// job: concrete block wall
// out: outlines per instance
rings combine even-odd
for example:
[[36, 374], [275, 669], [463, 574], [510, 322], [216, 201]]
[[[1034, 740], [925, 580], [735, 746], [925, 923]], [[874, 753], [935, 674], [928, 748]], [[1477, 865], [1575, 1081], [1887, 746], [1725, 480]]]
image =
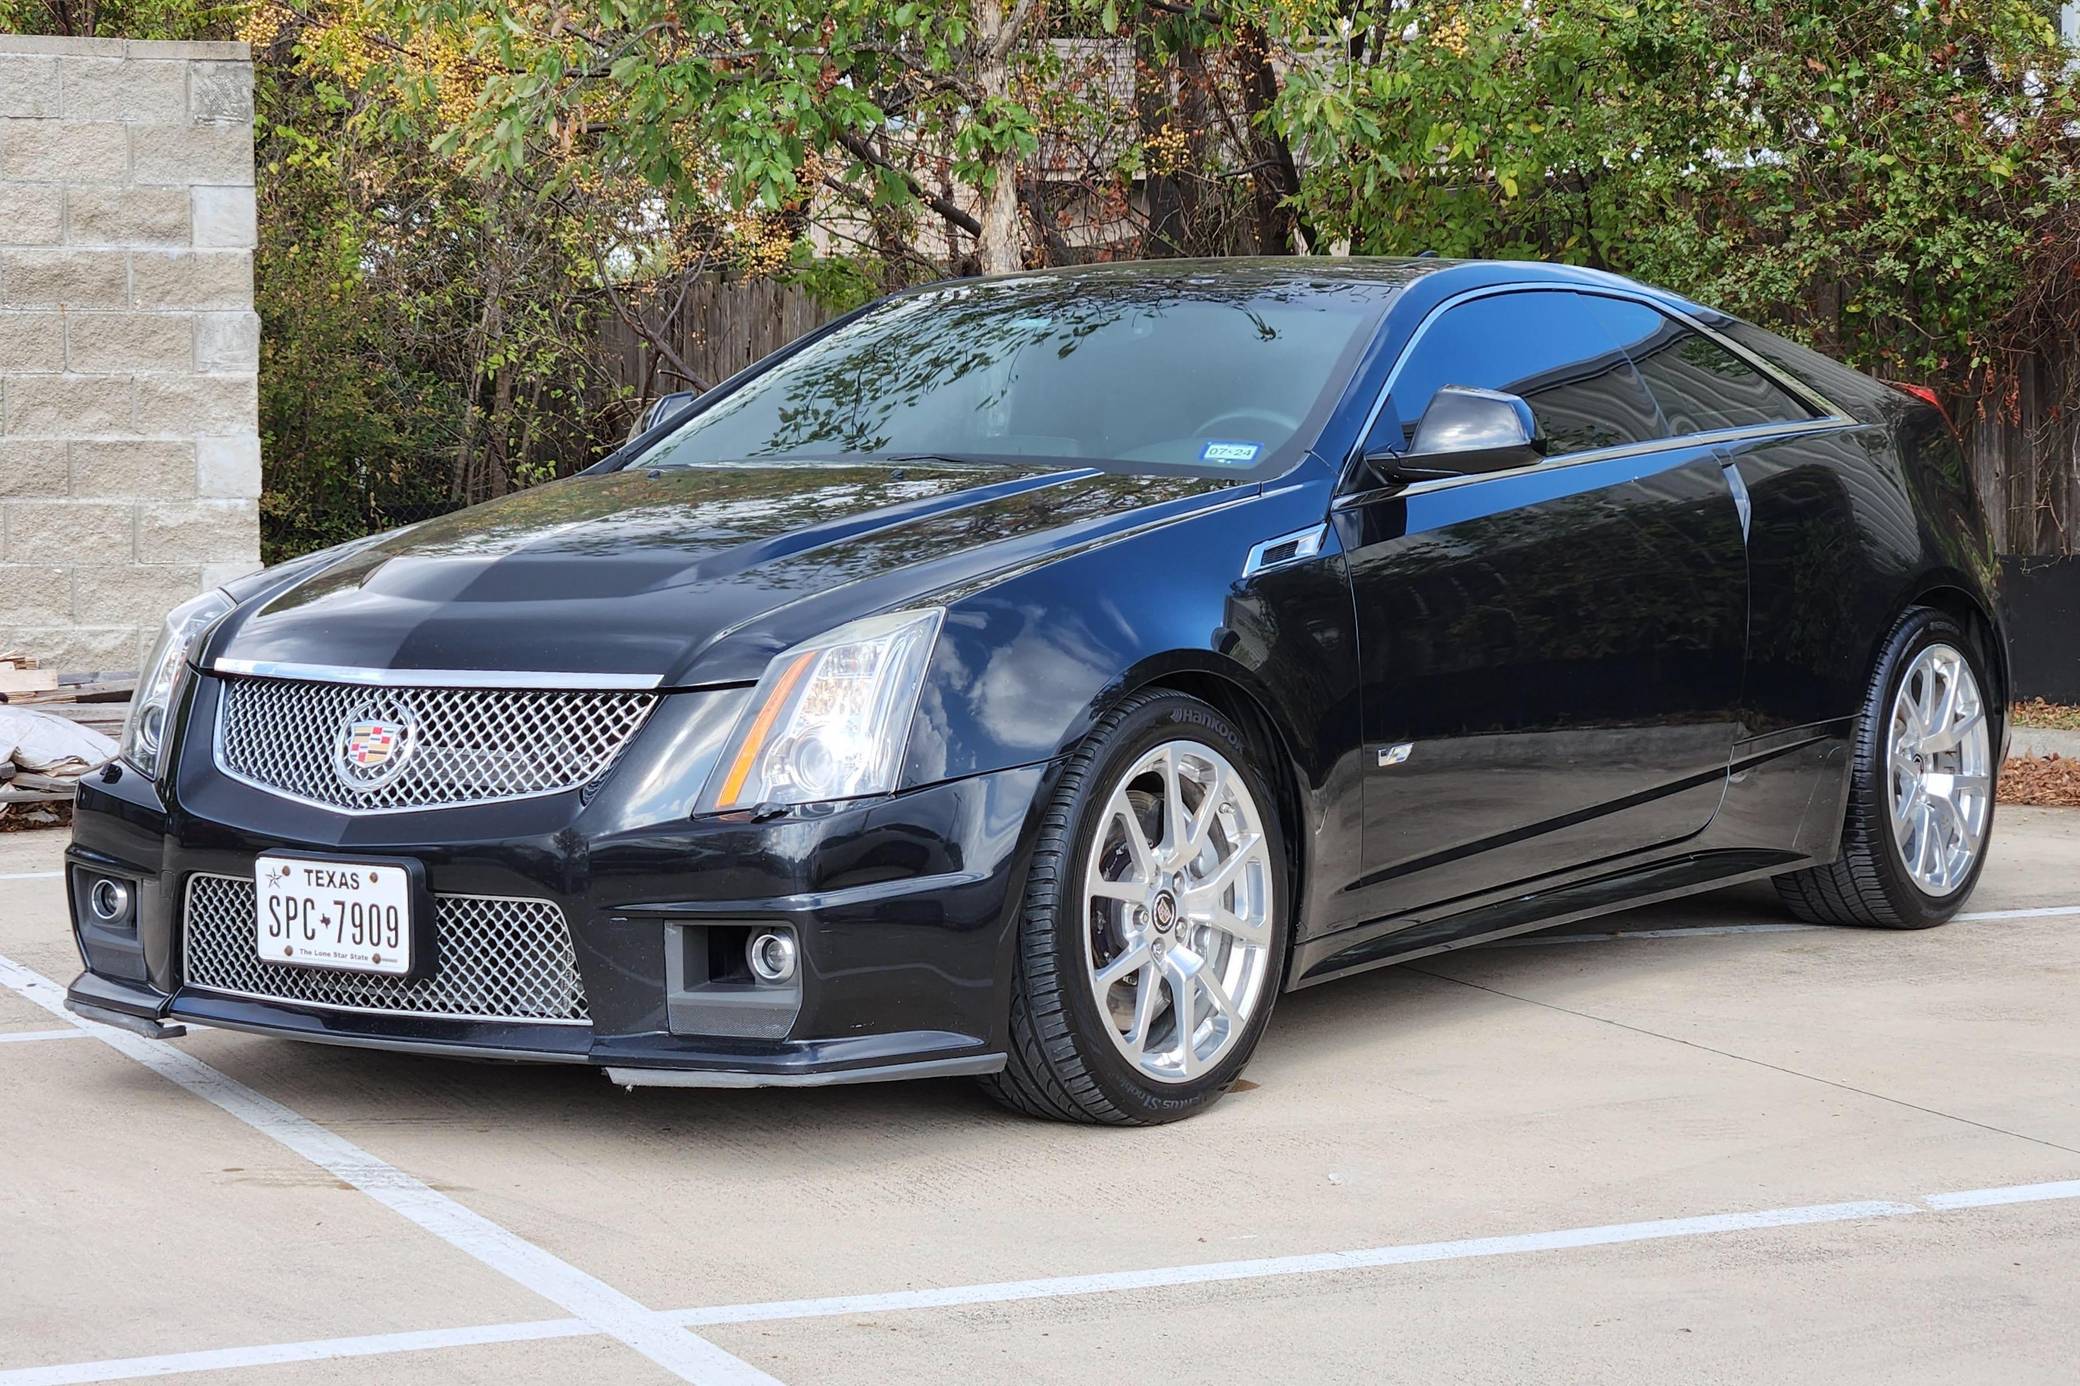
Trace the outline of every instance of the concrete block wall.
[[166, 610], [200, 590], [258, 566], [257, 318], [253, 310], [252, 258], [255, 241], [251, 67], [245, 45], [0, 36], [0, 649], [22, 646], [51, 666], [84, 671], [138, 668]]

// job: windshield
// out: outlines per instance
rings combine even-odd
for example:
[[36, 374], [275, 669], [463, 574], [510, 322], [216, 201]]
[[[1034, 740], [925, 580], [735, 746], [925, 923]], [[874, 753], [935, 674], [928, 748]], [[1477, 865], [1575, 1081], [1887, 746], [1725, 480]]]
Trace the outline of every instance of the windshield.
[[1384, 307], [1386, 292], [1345, 282], [1179, 275], [1073, 273], [946, 285], [879, 304], [708, 405], [640, 461], [645, 466], [698, 465], [760, 459], [844, 460], [929, 456], [994, 460], [1033, 457], [1144, 465], [1140, 470], [1246, 473], [1289, 461], [1304, 431], [1330, 406], [1365, 335]]

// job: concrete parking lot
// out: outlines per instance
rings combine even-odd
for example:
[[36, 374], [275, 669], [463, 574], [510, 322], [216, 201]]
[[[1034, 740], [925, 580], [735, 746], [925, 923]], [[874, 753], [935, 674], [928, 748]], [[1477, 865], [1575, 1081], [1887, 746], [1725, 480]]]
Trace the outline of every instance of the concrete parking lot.
[[1245, 1087], [1200, 1120], [1150, 1131], [1086, 1130], [1018, 1120], [958, 1082], [817, 1091], [620, 1091], [592, 1072], [448, 1062], [199, 1031], [168, 1045], [70, 1021], [56, 999], [78, 966], [64, 923], [59, 833], [0, 835], [0, 1386], [117, 1380], [177, 1373], [234, 1383], [604, 1381], [814, 1382], [1139, 1381], [2073, 1381], [2080, 1341], [2080, 811], [2002, 809], [1990, 867], [1962, 922], [1921, 935], [1792, 927], [1765, 888], [1727, 891], [1283, 997]]

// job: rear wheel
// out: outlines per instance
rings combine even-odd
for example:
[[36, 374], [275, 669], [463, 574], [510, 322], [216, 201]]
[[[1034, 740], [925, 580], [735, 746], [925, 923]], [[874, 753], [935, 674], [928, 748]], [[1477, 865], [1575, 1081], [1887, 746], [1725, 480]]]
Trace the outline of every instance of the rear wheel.
[[1969, 634], [1943, 613], [1918, 608], [1904, 616], [1887, 641], [1867, 692], [1839, 858], [1834, 863], [1776, 878], [1780, 896], [1795, 915], [1809, 922], [1920, 929], [1942, 923], [1959, 909], [1980, 875], [1993, 822], [1997, 768], [1992, 755], [1995, 710], [1987, 706], [1982, 658]]
[[1158, 691], [1134, 695], [1105, 717], [1070, 760], [1036, 847], [1017, 941], [1007, 1067], [984, 1084], [1002, 1103], [1029, 1114], [1090, 1123], [1151, 1124], [1188, 1116], [1215, 1102], [1245, 1066], [1270, 1015], [1284, 955], [1287, 907], [1284, 848], [1269, 789], [1251, 747], [1215, 708], [1180, 693]]

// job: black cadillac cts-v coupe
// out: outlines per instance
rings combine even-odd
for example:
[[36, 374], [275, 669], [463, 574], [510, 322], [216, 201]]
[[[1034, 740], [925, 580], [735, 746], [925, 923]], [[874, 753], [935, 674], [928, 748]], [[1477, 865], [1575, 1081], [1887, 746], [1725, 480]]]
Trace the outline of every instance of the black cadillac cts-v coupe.
[[1552, 266], [1425, 261], [1182, 261], [936, 284], [871, 305], [743, 372], [580, 476], [267, 570], [177, 608], [145, 678], [119, 760], [81, 786], [69, 871], [83, 1014], [165, 1036], [183, 1022], [427, 1053], [596, 1064], [621, 1083], [745, 1087], [972, 1073], [1019, 1110], [1098, 1123], [1162, 1122], [1211, 1104], [1245, 1066], [1283, 989], [1623, 907], [1768, 875], [1801, 919], [1895, 927], [1936, 925], [1960, 908], [1986, 858], [2008, 678], [1986, 529], [1950, 430], [1927, 403], [1723, 314], [1609, 275]]

